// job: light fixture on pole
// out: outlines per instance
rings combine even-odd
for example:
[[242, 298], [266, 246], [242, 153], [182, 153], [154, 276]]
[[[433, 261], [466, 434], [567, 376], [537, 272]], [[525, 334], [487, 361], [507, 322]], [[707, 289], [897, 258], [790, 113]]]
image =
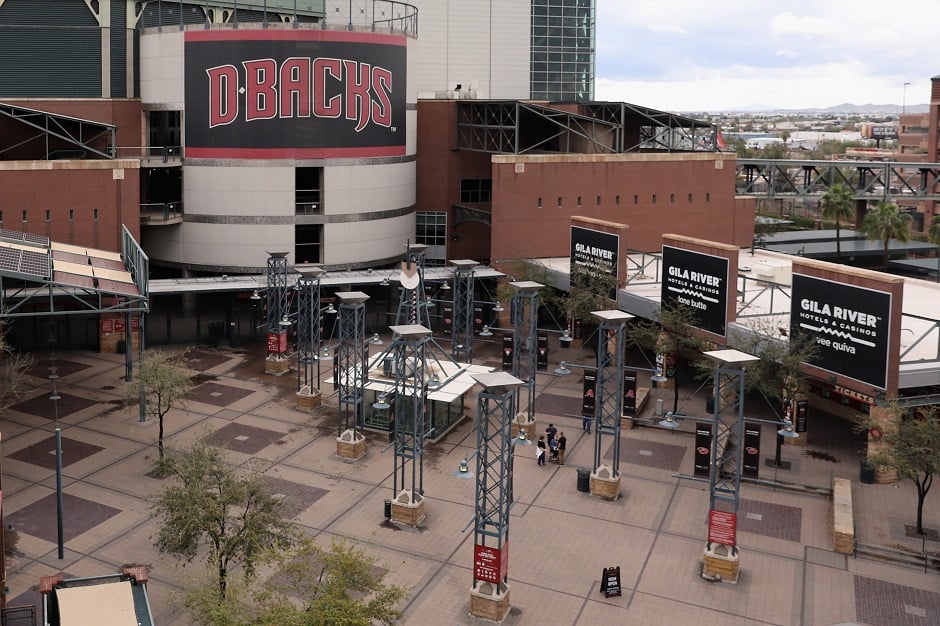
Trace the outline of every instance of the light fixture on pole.
[[499, 313], [504, 311], [505, 309], [504, 308], [499, 301], [497, 301], [492, 309], [493, 312]]
[[674, 430], [679, 428], [679, 424], [676, 419], [672, 411], [668, 411], [670, 412], [666, 412], [664, 419], [658, 422], [659, 426], [667, 429]]
[[378, 394], [376, 401], [372, 405], [374, 409], [381, 410], [385, 410], [390, 408], [390, 405], [387, 400], [387, 395], [384, 391]]
[[441, 289], [441, 291], [448, 291], [451, 289], [450, 285], [448, 281], [445, 281], [442, 286]]
[[261, 300], [262, 296], [260, 295], [260, 291], [256, 289], [257, 290], [253, 290], [253, 292], [249, 299], [254, 301]]
[[324, 310], [323, 312], [329, 314], [333, 314], [337, 313], [337, 311], [334, 306], [332, 302], [330, 302]]
[[777, 434], [784, 438], [794, 439], [799, 437], [799, 434], [794, 430], [793, 423], [791, 420], [784, 419], [783, 425], [777, 432]]
[[570, 330], [566, 328], [562, 333], [561, 337], [559, 339], [560, 347], [565, 348], [570, 348], [572, 341]]
[[489, 325], [484, 325], [480, 333], [479, 332], [480, 336], [487, 337], [493, 336], [493, 334], [490, 329]]
[[474, 472], [470, 469], [469, 464], [467, 458], [463, 458], [459, 463], [458, 468], [451, 474], [458, 478], [465, 479], [474, 478]]
[[568, 365], [567, 361], [561, 361], [558, 366], [554, 371], [555, 374], [560, 375], [567, 375], [571, 373], [571, 370]]
[[323, 348], [319, 357], [319, 361], [327, 361], [332, 360], [332, 356], [331, 351], [327, 348]]
[[520, 429], [517, 436], [512, 440], [515, 445], [527, 446], [532, 445], [532, 441], [528, 439], [527, 435], [525, 430]]
[[442, 384], [441, 379], [438, 373], [434, 373], [431, 380], [427, 384], [428, 389], [436, 389], [440, 388]]
[[292, 325], [293, 325], [293, 323], [290, 319], [288, 315], [283, 315], [279, 323], [280, 326], [284, 327], [288, 327]]
[[369, 342], [372, 345], [383, 345], [384, 343], [379, 334], [379, 333], [375, 332]]

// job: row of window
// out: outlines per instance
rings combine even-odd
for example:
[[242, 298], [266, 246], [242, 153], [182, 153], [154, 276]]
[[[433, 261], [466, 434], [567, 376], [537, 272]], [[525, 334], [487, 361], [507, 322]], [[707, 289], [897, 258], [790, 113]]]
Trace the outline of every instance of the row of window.
[[[28, 222], [28, 210], [23, 210], [21, 214], [21, 220], [24, 224]], [[76, 213], [75, 209], [68, 209], [68, 215], [69, 221], [74, 221]], [[51, 210], [47, 209], [45, 212], [45, 221], [48, 222], [52, 221]], [[93, 220], [99, 220], [99, 209], [95, 208], [93, 211]], [[4, 214], [2, 210], [0, 210], [0, 223], [4, 222]]]
[[[675, 193], [669, 193], [669, 203], [674, 204], [677, 196]], [[658, 204], [658, 194], [651, 194], [651, 204]], [[637, 206], [640, 202], [640, 198], [639, 194], [634, 194], [633, 199], [633, 204]], [[563, 207], [563, 196], [557, 196], [557, 207]], [[615, 203], [617, 206], [621, 205], [621, 195], [617, 194], [615, 197]], [[690, 193], [686, 195], [688, 203], [694, 202], [694, 195]], [[596, 195], [596, 205], [600, 206], [602, 202], [602, 195]], [[576, 205], [582, 207], [582, 196], [577, 196]], [[543, 197], [538, 197], [538, 208], [543, 208]], [[706, 192], [705, 197], [705, 203], [710, 202], [710, 193]]]

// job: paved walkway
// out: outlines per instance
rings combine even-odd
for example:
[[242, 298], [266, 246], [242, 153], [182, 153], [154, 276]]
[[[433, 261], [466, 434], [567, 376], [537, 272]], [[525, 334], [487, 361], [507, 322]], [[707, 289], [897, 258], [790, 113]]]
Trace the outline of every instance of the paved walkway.
[[[754, 484], [743, 485], [739, 529], [741, 575], [738, 585], [710, 583], [700, 577], [708, 501], [707, 484], [682, 477], [692, 474], [693, 437], [690, 424], [675, 432], [645, 426], [622, 432], [622, 497], [610, 503], [577, 491], [577, 468], [592, 466], [594, 439], [582, 431], [579, 410], [582, 381], [577, 369], [567, 377], [539, 374], [536, 405], [539, 433], [551, 422], [568, 435], [566, 465], [537, 466], [533, 448], [523, 448], [515, 464], [515, 495], [520, 499], [512, 510], [509, 576], [512, 608], [504, 623], [597, 626], [608, 624], [826, 624], [924, 625], [940, 623], [940, 575], [920, 569], [832, 552], [831, 503], [827, 497]], [[382, 502], [391, 496], [393, 457], [384, 435], [369, 435], [367, 456], [351, 464], [335, 457], [335, 397], [326, 396], [324, 408], [312, 415], [295, 409], [296, 374], [275, 377], [264, 373], [263, 345], [194, 347], [189, 360], [199, 386], [193, 400], [166, 417], [168, 446], [181, 446], [207, 434], [239, 465], [263, 472], [277, 492], [285, 494], [293, 519], [321, 543], [341, 535], [369, 548], [389, 571], [387, 580], [412, 589], [403, 605], [407, 624], [483, 624], [468, 615], [473, 535], [466, 528], [473, 514], [474, 481], [455, 478], [451, 473], [476, 444], [469, 419], [427, 450], [424, 461], [427, 521], [418, 529], [400, 528], [385, 521]], [[189, 625], [185, 612], [174, 604], [181, 586], [198, 572], [198, 564], [183, 566], [152, 548], [156, 528], [148, 501], [165, 483], [147, 476], [155, 452], [156, 424], [139, 422], [136, 407], [124, 407], [123, 356], [70, 351], [35, 363], [31, 390], [1, 417], [4, 521], [15, 526], [19, 539], [8, 569], [10, 606], [38, 603], [38, 578], [61, 571], [68, 577], [110, 574], [132, 561], [151, 565], [150, 597], [158, 625]], [[789, 471], [761, 466], [761, 478], [828, 489], [834, 475], [852, 479], [859, 542], [921, 551], [921, 542], [904, 534], [914, 517], [916, 500], [912, 484], [860, 485], [857, 451], [848, 425], [822, 414], [813, 420], [807, 447], [785, 446], [781, 458], [792, 463]], [[65, 558], [57, 558], [53, 429], [62, 428], [64, 458]], [[620, 566], [624, 594], [607, 599], [599, 590], [603, 567]], [[705, 398], [681, 389], [680, 413], [702, 415]], [[940, 494], [928, 495], [925, 524], [940, 528]], [[672, 390], [654, 390], [640, 417], [650, 419], [658, 397], [671, 406]], [[499, 366], [494, 344], [475, 350], [476, 362]], [[774, 455], [774, 431], [765, 425], [761, 456]], [[50, 366], [57, 366], [59, 402], [48, 400], [54, 384], [47, 377]], [[570, 350], [563, 357], [574, 363], [590, 363], [590, 352]], [[468, 416], [476, 411], [475, 395], [465, 403]], [[927, 549], [936, 553], [940, 545], [928, 540]], [[641, 372], [640, 385], [648, 384], [648, 375]]]

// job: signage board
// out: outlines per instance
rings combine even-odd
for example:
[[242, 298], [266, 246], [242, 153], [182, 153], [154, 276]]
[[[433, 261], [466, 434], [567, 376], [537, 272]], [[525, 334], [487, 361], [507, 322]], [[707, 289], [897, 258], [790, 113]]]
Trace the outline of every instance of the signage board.
[[796, 410], [795, 431], [798, 433], [803, 433], [807, 432], [808, 406], [808, 400], [798, 400], [796, 403]]
[[112, 319], [106, 319], [101, 321], [101, 333], [105, 334], [114, 332], [114, 323]]
[[282, 354], [287, 351], [287, 335], [286, 331], [280, 331], [278, 332], [269, 332], [267, 335], [267, 352], [270, 354]]
[[596, 369], [585, 370], [583, 382], [583, 394], [581, 415], [585, 417], [595, 418], [596, 410], [596, 382], [597, 376]]
[[621, 569], [619, 566], [605, 567], [602, 572], [601, 592], [604, 593], [606, 598], [612, 597], [621, 596]]
[[636, 417], [637, 371], [624, 369], [623, 372], [623, 399], [622, 404], [621, 417]]
[[399, 156], [405, 155], [406, 123], [406, 38], [401, 35], [317, 29], [271, 29], [199, 30], [184, 32], [185, 128], [185, 157], [190, 158], [262, 159], [300, 159]]
[[126, 325], [125, 320], [117, 317], [114, 321], [114, 332], [122, 333], [126, 331]]
[[670, 246], [663, 246], [663, 277], [661, 291], [661, 300], [664, 307], [673, 308], [681, 305], [690, 309], [694, 314], [694, 327], [721, 336], [726, 335], [728, 293], [729, 287], [729, 262], [727, 258]]
[[711, 454], [712, 424], [707, 422], [696, 422], [695, 432], [694, 476], [700, 478], [707, 478], [710, 476]]
[[742, 476], [755, 479], [759, 478], [761, 431], [760, 423], [755, 422], [744, 421], [744, 445], [742, 467]]
[[570, 246], [570, 275], [572, 287], [596, 290], [600, 281], [611, 281], [611, 285], [607, 297], [612, 300], [616, 300], [616, 291], [620, 283], [618, 255], [620, 235], [571, 225]]
[[790, 323], [790, 336], [807, 332], [815, 341], [817, 348], [812, 358], [806, 363], [831, 373], [838, 374], [880, 389], [886, 389], [888, 369], [888, 347], [891, 324], [892, 297], [890, 293], [801, 274], [794, 273], [792, 283]]
[[539, 334], [537, 337], [537, 355], [536, 363], [538, 371], [544, 371], [548, 369], [548, 335], [544, 334]]
[[728, 512], [711, 509], [709, 513], [708, 538], [708, 542], [722, 544], [733, 547], [736, 540], [736, 514], [732, 512]]
[[505, 555], [501, 549], [494, 546], [486, 546], [478, 544], [474, 546], [474, 578], [480, 580], [498, 584], [505, 576], [506, 568]]
[[501, 362], [503, 371], [511, 371], [513, 366], [514, 347], [513, 336], [507, 333], [507, 334], [503, 336], [502, 343], [502, 360]]

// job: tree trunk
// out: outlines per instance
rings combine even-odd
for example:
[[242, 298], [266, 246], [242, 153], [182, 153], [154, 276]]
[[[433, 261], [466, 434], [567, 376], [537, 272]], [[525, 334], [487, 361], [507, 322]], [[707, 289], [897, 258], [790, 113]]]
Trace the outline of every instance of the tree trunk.
[[164, 414], [160, 413], [158, 421], [158, 457], [161, 464], [164, 460]]
[[224, 600], [226, 591], [227, 581], [227, 571], [222, 558], [220, 556], [217, 563], [218, 568], [219, 586], [219, 590], [220, 598]]
[[924, 535], [923, 522], [923, 508], [926, 496], [926, 492], [918, 486], [918, 497], [917, 520], [917, 533], [920, 535]]

